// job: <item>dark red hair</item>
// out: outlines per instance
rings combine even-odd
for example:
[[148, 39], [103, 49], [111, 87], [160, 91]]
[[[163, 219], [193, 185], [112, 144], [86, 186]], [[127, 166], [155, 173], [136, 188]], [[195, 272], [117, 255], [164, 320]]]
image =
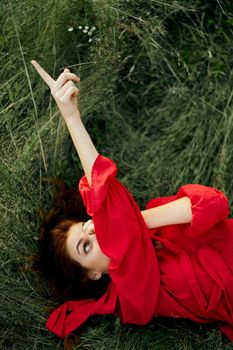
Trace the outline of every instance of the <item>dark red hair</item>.
[[[60, 304], [68, 300], [75, 300], [89, 298], [97, 299], [105, 293], [110, 279], [107, 274], [102, 275], [101, 279], [95, 281], [88, 279], [86, 270], [69, 256], [66, 251], [65, 246], [68, 230], [74, 223], [87, 221], [90, 217], [88, 216], [78, 189], [77, 187], [68, 189], [66, 185], [63, 181], [55, 179], [52, 181], [56, 184], [56, 189], [53, 201], [53, 207], [45, 214], [40, 215], [41, 223], [38, 245], [38, 253], [34, 258], [34, 263], [33, 270], [36, 271], [39, 277], [46, 280], [50, 290], [48, 296]], [[39, 292], [44, 295], [43, 290]], [[51, 307], [46, 308], [51, 311]]]
[[[68, 230], [75, 223], [84, 222], [90, 219], [86, 212], [81, 196], [77, 187], [69, 189], [63, 181], [54, 178], [51, 182], [55, 184], [56, 188], [53, 201], [53, 207], [46, 213], [41, 212], [40, 216], [41, 224], [38, 245], [38, 253], [34, 258], [34, 263], [33, 270], [37, 272], [38, 280], [38, 292], [43, 295], [46, 299], [50, 298], [56, 301], [59, 305], [68, 300], [75, 300], [91, 298], [98, 299], [106, 292], [110, 279], [108, 274], [103, 274], [99, 280], [91, 280], [87, 278], [87, 271], [69, 256], [65, 248]], [[65, 349], [70, 350], [79, 340], [77, 334], [77, 330], [64, 339]], [[42, 284], [40, 278], [47, 280], [47, 283], [50, 288], [49, 295], [40, 287]], [[48, 305], [46, 309], [50, 312], [55, 308]]]

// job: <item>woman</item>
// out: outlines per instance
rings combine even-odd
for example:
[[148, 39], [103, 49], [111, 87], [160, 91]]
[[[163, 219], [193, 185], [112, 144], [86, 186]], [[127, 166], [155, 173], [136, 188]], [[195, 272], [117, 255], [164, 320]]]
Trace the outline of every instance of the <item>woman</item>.
[[[71, 135], [85, 173], [79, 183], [79, 189], [88, 215], [94, 221], [70, 220], [62, 218], [49, 227], [47, 234], [50, 235], [50, 253], [56, 255], [56, 239], [62, 243], [61, 255], [65, 266], [68, 262], [79, 268], [81, 280], [100, 281], [106, 274], [110, 278], [103, 296], [66, 302], [52, 312], [46, 323], [47, 328], [61, 338], [68, 336], [91, 315], [112, 313], [120, 318], [122, 323], [147, 324], [154, 317], [180, 317], [203, 323], [214, 322], [229, 339], [233, 341], [233, 219], [227, 219], [229, 212], [228, 200], [222, 192], [210, 187], [194, 184], [182, 186], [174, 196], [152, 199], [147, 205], [145, 210], [141, 212], [129, 191], [116, 179], [117, 167], [112, 160], [99, 154], [92, 142], [82, 122], [77, 104], [78, 89], [73, 81], [78, 83], [80, 79], [66, 68], [55, 82], [40, 66], [35, 60], [31, 62], [50, 88]], [[59, 263], [58, 259], [52, 260]], [[155, 248], [153, 242], [157, 243]]]

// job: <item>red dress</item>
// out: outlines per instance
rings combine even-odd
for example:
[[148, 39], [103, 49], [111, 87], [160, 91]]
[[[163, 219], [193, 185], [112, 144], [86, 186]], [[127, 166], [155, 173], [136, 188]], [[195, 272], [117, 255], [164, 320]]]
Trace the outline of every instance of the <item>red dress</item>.
[[[233, 219], [227, 219], [229, 212], [228, 200], [223, 193], [213, 188], [195, 184], [183, 185], [174, 196], [153, 199], [147, 204], [146, 209], [161, 205], [185, 196], [189, 196], [192, 207], [192, 220], [190, 224], [173, 225], [149, 230], [146, 225], [139, 208], [129, 191], [116, 178], [117, 168], [114, 162], [106, 157], [98, 155], [92, 169], [92, 183], [89, 187], [86, 177], [82, 177], [79, 183], [79, 189], [88, 213], [93, 219], [97, 238], [102, 252], [110, 258], [109, 273], [111, 281], [105, 294], [98, 300], [91, 299], [78, 301], [68, 301], [53, 311], [46, 322], [46, 327], [57, 336], [63, 338], [82, 324], [90, 316], [96, 314], [107, 314], [111, 313], [120, 318], [121, 322], [142, 325], [149, 323], [153, 317], [177, 317], [188, 318], [194, 321], [202, 323], [214, 322], [231, 341], [233, 341]], [[154, 249], [153, 241], [160, 242], [162, 248]]]

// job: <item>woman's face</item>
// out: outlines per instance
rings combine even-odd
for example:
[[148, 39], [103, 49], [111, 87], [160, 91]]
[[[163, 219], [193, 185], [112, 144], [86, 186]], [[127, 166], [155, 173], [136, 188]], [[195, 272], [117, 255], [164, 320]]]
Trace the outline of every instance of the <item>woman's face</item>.
[[95, 280], [99, 279], [103, 273], [107, 273], [110, 260], [110, 258], [103, 254], [99, 246], [99, 244], [96, 238], [96, 234], [92, 231], [88, 233], [87, 231], [83, 229], [84, 222], [80, 222], [72, 225], [68, 231], [66, 242], [66, 248], [70, 257], [76, 261], [82, 266], [87, 269], [88, 277]]

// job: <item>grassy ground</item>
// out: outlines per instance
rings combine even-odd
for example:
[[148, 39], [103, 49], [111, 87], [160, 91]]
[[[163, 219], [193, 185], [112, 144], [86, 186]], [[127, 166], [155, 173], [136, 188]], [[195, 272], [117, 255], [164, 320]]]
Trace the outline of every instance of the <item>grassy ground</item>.
[[[37, 209], [49, 207], [52, 189], [45, 179], [55, 175], [66, 180], [69, 185], [75, 185], [82, 171], [70, 138], [47, 88], [35, 72], [30, 63], [30, 59], [35, 59], [56, 78], [67, 65], [81, 77], [79, 104], [83, 119], [100, 153], [113, 158], [119, 167], [119, 177], [130, 190], [142, 209], [150, 198], [175, 193], [180, 185], [190, 182], [216, 186], [228, 195], [232, 206], [233, 182], [233, 154], [232, 150], [233, 122], [232, 104], [233, 68], [233, 1], [209, 0], [160, 0], [91, 0], [87, 1], [61, 0], [3, 0], [0, 14], [2, 29], [0, 36], [1, 53], [0, 58], [1, 81], [0, 90], [0, 205], [1, 209], [0, 266], [0, 349], [47, 349], [62, 349], [64, 345], [44, 328], [47, 315], [43, 310], [49, 301], [38, 293], [35, 274], [25, 272], [25, 266], [31, 267], [27, 256], [35, 253], [37, 248], [38, 224]], [[157, 319], [148, 327], [118, 326], [113, 316], [93, 318], [85, 325], [81, 336], [85, 349], [154, 349], [158, 350], [183, 349], [233, 349], [233, 347], [214, 325], [199, 325], [187, 320]], [[96, 27], [92, 34], [84, 33], [78, 26]]]

